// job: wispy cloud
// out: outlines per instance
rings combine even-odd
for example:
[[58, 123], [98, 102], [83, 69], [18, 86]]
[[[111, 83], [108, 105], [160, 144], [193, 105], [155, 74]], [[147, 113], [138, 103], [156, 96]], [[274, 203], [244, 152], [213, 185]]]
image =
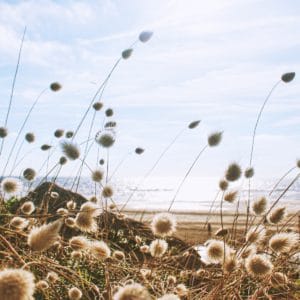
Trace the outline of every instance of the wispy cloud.
[[[206, 135], [215, 128], [225, 130], [227, 138], [220, 155], [213, 164], [212, 170], [219, 173], [218, 163], [225, 163], [235, 157], [246, 163], [250, 144], [244, 140], [251, 132], [258, 109], [271, 88], [284, 72], [292, 70], [297, 72], [300, 66], [298, 56], [300, 48], [300, 22], [298, 6], [294, 1], [286, 1], [284, 5], [277, 1], [248, 0], [178, 1], [127, 1], [113, 0], [91, 1], [48, 1], [39, 2], [31, 0], [13, 3], [0, 2], [0, 74], [2, 83], [0, 110], [5, 111], [11, 83], [9, 74], [13, 74], [23, 26], [28, 27], [14, 101], [26, 111], [40, 91], [52, 81], [57, 80], [63, 83], [63, 90], [58, 94], [46, 94], [39, 105], [37, 121], [32, 120], [31, 126], [38, 125], [44, 137], [58, 126], [71, 129], [76, 124], [97, 88], [123, 50], [136, 40], [139, 32], [144, 29], [154, 30], [155, 34], [149, 44], [138, 44], [131, 59], [121, 63], [109, 82], [103, 98], [106, 106], [114, 106], [119, 127], [120, 140], [117, 147], [124, 154], [132, 143], [144, 145], [151, 149], [153, 155], [145, 156], [148, 164], [157, 152], [156, 147], [162, 144], [189, 120], [203, 118], [202, 130], [196, 138], [204, 140]], [[278, 87], [264, 113], [265, 120], [259, 126], [258, 145], [274, 144], [269, 160], [281, 157], [285, 150], [285, 141], [289, 146], [289, 155], [282, 158], [282, 166], [296, 154], [297, 141], [286, 135], [286, 130], [292, 131], [300, 122], [294, 114], [300, 109], [299, 100], [300, 88], [299, 79], [287, 85], [282, 84]], [[186, 154], [186, 147], [192, 151], [197, 143], [187, 139], [186, 145], [180, 144], [177, 158]], [[264, 156], [271, 148], [258, 146], [257, 157]], [[19, 119], [11, 119], [11, 126], [18, 127]], [[47, 124], [39, 124], [44, 117], [48, 115]], [[242, 141], [237, 146], [236, 140]]]

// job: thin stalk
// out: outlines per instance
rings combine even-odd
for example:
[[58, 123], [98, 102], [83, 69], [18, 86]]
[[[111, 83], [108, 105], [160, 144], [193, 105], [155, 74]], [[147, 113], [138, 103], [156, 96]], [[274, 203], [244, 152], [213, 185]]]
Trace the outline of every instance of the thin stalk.
[[[269, 99], [276, 87], [280, 84], [281, 80], [279, 80], [272, 88], [264, 101], [261, 107], [258, 115], [256, 121], [253, 131], [252, 138], [251, 150], [250, 155], [249, 163], [249, 167], [252, 167], [252, 165], [254, 150], [255, 140], [257, 128], [263, 111]], [[249, 217], [250, 211], [250, 200], [251, 194], [250, 196], [251, 186], [251, 178], [249, 178], [248, 185], [248, 193], [247, 208], [247, 212], [246, 223], [245, 232], [247, 232], [248, 228]]]
[[108, 180], [109, 181], [111, 181], [112, 177], [114, 176], [121, 166], [126, 160], [131, 154], [132, 156], [132, 152], [130, 152], [126, 154], [117, 165], [116, 167], [110, 176]]
[[[259, 226], [259, 225], [263, 224], [264, 221], [273, 208], [276, 206], [281, 199], [287, 192], [291, 187], [300, 177], [300, 173], [298, 173], [295, 177], [290, 183], [279, 196], [276, 200], [270, 207], [266, 213], [265, 213], [257, 224], [257, 225], [254, 230], [255, 233]], [[241, 253], [244, 248], [248, 245], [248, 242], [245, 242], [243, 246], [239, 249], [238, 253]]]
[[24, 159], [34, 151], [40, 148], [38, 147], [34, 147], [36, 148], [33, 148], [28, 151], [24, 154], [22, 158], [20, 158], [20, 159], [16, 164], [14, 168], [11, 172], [12, 175], [15, 170], [21, 163]]
[[183, 178], [178, 187], [172, 200], [171, 199], [171, 203], [168, 209], [168, 213], [170, 211], [175, 201], [177, 196], [181, 189], [185, 181], [195, 165], [203, 152], [208, 148], [208, 144], [203, 147], [203, 148], [196, 157], [192, 164]]
[[138, 183], [134, 190], [132, 192], [129, 197], [126, 201], [124, 205], [121, 207], [120, 211], [124, 211], [123, 210], [127, 205], [132, 198], [135, 193], [138, 189], [150, 175], [167, 152], [174, 144], [177, 140], [184, 132], [186, 129], [187, 128], [183, 128], [167, 146], [162, 152], [154, 164], [145, 175]]
[[120, 62], [122, 58], [120, 57], [116, 62], [113, 67], [104, 81], [100, 86], [93, 97], [92, 98], [90, 103], [82, 118], [79, 123], [79, 124], [76, 129], [72, 138], [72, 142], [73, 141], [78, 132], [82, 125], [85, 119], [93, 104], [93, 103], [98, 95], [101, 91], [104, 86], [105, 88], [105, 86], [107, 82], [110, 78], [112, 74]]
[[25, 140], [23, 140], [18, 149], [13, 163], [9, 176], [11, 176], [16, 164], [17, 160], [18, 157], [23, 147]]
[[108, 178], [109, 174], [108, 176], [109, 172], [109, 147], [107, 150], [107, 154], [106, 169], [106, 185], [108, 182]]
[[41, 97], [47, 90], [49, 88], [44, 88], [46, 89], [42, 90], [29, 110], [26, 117], [25, 118], [19, 130], [16, 138], [10, 150], [7, 161], [6, 162], [5, 166], [3, 170], [2, 176], [4, 176], [6, 169], [10, 160], [8, 159], [11, 157], [21, 134], [30, 116], [37, 103]]
[[[88, 136], [88, 141], [86, 142], [84, 154], [84, 160], [86, 159], [87, 155], [87, 151], [89, 146], [89, 142], [91, 134], [94, 124], [96, 113], [96, 111], [94, 111], [90, 126]], [[76, 191], [77, 192], [81, 177], [83, 166], [83, 162], [80, 167], [77, 183], [75, 192]]]
[[204, 230], [205, 228], [208, 223], [211, 216], [212, 210], [215, 203], [219, 195], [221, 190], [219, 189], [217, 192], [215, 198], [214, 196], [214, 200], [213, 200], [209, 210], [208, 215], [206, 219], [206, 221], [203, 227]]
[[[13, 98], [14, 94], [16, 80], [19, 68], [21, 56], [23, 46], [27, 28], [26, 29], [26, 25], [23, 32], [23, 34], [20, 47], [18, 54], [17, 64], [16, 67], [13, 79], [11, 92], [10, 96], [8, 109], [7, 112], [5, 119], [4, 127], [7, 127], [8, 120], [11, 109], [12, 103]], [[4, 145], [4, 140], [6, 139], [2, 139], [0, 150], [0, 156], [1, 156]]]
[[291, 168], [277, 181], [277, 182], [269, 193], [269, 196], [271, 196], [271, 195], [282, 181], [285, 177], [289, 175], [290, 173], [296, 169], [297, 169], [297, 166], [295, 166]]

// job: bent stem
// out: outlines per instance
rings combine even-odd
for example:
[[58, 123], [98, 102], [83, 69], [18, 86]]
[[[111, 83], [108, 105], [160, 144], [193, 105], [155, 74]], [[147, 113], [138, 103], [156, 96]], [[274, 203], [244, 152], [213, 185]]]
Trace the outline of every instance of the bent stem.
[[[11, 110], [12, 102], [14, 94], [16, 80], [19, 68], [21, 56], [23, 46], [27, 28], [26, 29], [26, 25], [23, 32], [23, 34], [20, 47], [18, 54], [17, 64], [16, 67], [13, 79], [11, 92], [10, 97], [9, 104], [7, 112], [5, 119], [4, 127], [6, 127], [8, 122], [9, 115]], [[1, 156], [4, 145], [4, 140], [6, 139], [2, 139], [0, 150], [0, 156]]]
[[104, 81], [100, 86], [93, 97], [92, 96], [91, 102], [90, 102], [88, 107], [79, 123], [79, 124], [76, 129], [72, 138], [72, 142], [73, 141], [78, 132], [81, 127], [93, 104], [93, 103], [98, 95], [102, 90], [103, 88], [103, 91], [105, 87], [112, 74], [120, 62], [122, 58], [120, 57], [116, 62], [113, 67]]
[[[253, 130], [252, 139], [251, 149], [249, 163], [249, 167], [252, 167], [252, 165], [254, 150], [255, 140], [257, 128], [263, 111], [269, 99], [276, 87], [280, 84], [281, 80], [279, 80], [272, 88], [264, 101], [261, 107], [257, 117], [255, 125]], [[248, 192], [247, 209], [246, 224], [245, 228], [245, 232], [247, 232], [248, 228], [249, 217], [250, 213], [250, 200], [251, 182], [251, 178], [249, 178], [248, 183]]]
[[132, 156], [132, 152], [130, 152], [126, 154], [117, 165], [115, 169], [113, 171], [108, 180], [109, 183], [113, 177], [117, 172], [121, 166], [127, 159], [131, 154]]
[[203, 152], [207, 149], [208, 145], [208, 144], [203, 147], [203, 148], [196, 157], [192, 164], [183, 178], [178, 187], [172, 200], [170, 205], [168, 209], [168, 213], [170, 211], [175, 201], [177, 196], [181, 189], [185, 181], [195, 165], [198, 160]]
[[208, 215], [206, 219], [205, 223], [203, 227], [204, 230], [210, 219], [213, 208], [214, 205], [219, 195], [221, 190], [219, 189], [216, 194], [216, 196], [215, 196], [213, 201], [212, 202], [209, 210]]
[[277, 182], [269, 193], [269, 196], [271, 196], [271, 195], [282, 181], [285, 177], [289, 175], [293, 170], [297, 169], [297, 166], [295, 166], [291, 168], [277, 181]]
[[130, 195], [128, 199], [126, 200], [125, 204], [121, 207], [120, 211], [123, 211], [129, 202], [132, 198], [135, 193], [138, 189], [150, 175], [156, 167], [167, 152], [174, 144], [177, 140], [184, 132], [186, 129], [187, 128], [183, 128], [175, 137], [167, 146], [162, 152], [155, 162], [154, 164], [148, 171], [143, 178], [139, 181], [137, 185]]
[[[5, 172], [10, 160], [9, 158], [12, 157], [13, 152], [15, 148], [21, 134], [30, 116], [37, 103], [41, 97], [47, 90], [49, 88], [44, 88], [37, 97], [36, 99], [29, 110], [19, 130], [16, 138], [10, 150], [5, 166], [3, 170], [2, 176], [4, 176]], [[18, 152], [15, 159], [16, 161], [18, 157]], [[11, 172], [13, 171], [14, 167], [13, 165]]]

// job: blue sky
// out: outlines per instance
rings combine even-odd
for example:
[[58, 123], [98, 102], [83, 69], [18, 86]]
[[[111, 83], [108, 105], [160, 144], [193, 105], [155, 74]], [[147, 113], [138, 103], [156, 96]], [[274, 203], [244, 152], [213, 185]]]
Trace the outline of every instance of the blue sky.
[[[125, 154], [140, 146], [147, 149], [142, 156], [131, 156], [117, 174], [121, 177], [143, 176], [161, 152], [177, 133], [191, 121], [201, 119], [201, 126], [193, 131], [188, 131], [181, 137], [155, 171], [153, 176], [179, 176], [183, 174], [206, 142], [207, 135], [216, 130], [224, 130], [224, 140], [220, 146], [206, 151], [193, 171], [191, 176], [222, 176], [229, 162], [236, 161], [246, 168], [248, 164], [252, 131], [259, 108], [267, 94], [283, 73], [291, 71], [298, 72], [300, 65], [300, 1], [259, 0], [177, 1], [111, 1], [30, 1], [0, 1], [0, 122], [4, 122], [22, 31], [26, 25], [27, 30], [8, 128], [10, 133], [0, 163], [2, 167], [7, 158], [9, 147], [28, 110], [40, 91], [54, 81], [60, 82], [64, 88], [58, 93], [48, 92], [42, 97], [24, 131], [35, 131], [37, 138], [36, 145], [23, 148], [25, 152], [44, 143], [56, 144], [53, 133], [56, 128], [71, 130], [75, 128], [94, 93], [124, 49], [134, 42], [142, 30], [151, 30], [155, 33], [149, 43], [138, 43], [131, 58], [121, 62], [106, 88], [103, 99], [106, 108], [111, 107], [116, 111], [113, 119], [118, 123], [116, 144], [110, 152], [111, 168], [115, 166]], [[300, 85], [297, 75], [293, 82], [279, 85], [266, 108], [258, 128], [254, 158], [257, 177], [280, 177], [300, 156]], [[46, 153], [36, 150], [18, 170], [16, 174], [31, 165], [37, 170], [46, 157]], [[90, 113], [76, 140], [80, 142], [85, 139], [91, 118]], [[76, 167], [76, 163], [70, 163], [61, 173], [69, 176]], [[96, 148], [94, 148], [87, 162], [95, 167]], [[96, 124], [100, 130], [103, 120], [103, 112], [96, 116]], [[52, 155], [51, 166], [55, 163], [60, 153]], [[107, 155], [101, 150], [101, 157]]]

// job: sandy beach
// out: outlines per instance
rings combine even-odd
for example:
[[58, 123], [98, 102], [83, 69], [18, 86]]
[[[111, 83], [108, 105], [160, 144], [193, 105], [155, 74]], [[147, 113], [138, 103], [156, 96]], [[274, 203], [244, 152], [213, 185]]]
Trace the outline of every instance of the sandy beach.
[[[207, 224], [208, 212], [188, 212], [178, 212], [172, 213], [176, 216], [177, 222], [177, 231], [176, 235], [181, 238], [188, 242], [193, 244], [197, 244], [201, 243], [205, 241], [209, 238], [209, 233], [205, 224]], [[155, 214], [161, 211], [149, 211], [131, 210], [123, 212], [129, 217], [139, 221], [141, 220], [150, 225], [152, 219]], [[300, 214], [299, 212], [292, 215], [287, 215], [286, 220], [290, 220], [289, 225], [286, 229], [289, 228], [294, 230], [299, 231], [299, 224]], [[209, 216], [209, 221], [212, 230], [212, 234], [221, 227], [220, 216], [219, 214], [214, 213]], [[230, 229], [232, 228], [233, 221], [235, 217], [234, 213], [223, 213], [223, 224], [225, 228]], [[237, 221], [237, 229], [241, 231], [245, 228], [246, 214], [239, 214]], [[276, 230], [278, 227], [269, 225], [270, 230]], [[261, 219], [260, 218], [256, 218], [255, 222]], [[250, 216], [253, 218], [253, 215]]]

